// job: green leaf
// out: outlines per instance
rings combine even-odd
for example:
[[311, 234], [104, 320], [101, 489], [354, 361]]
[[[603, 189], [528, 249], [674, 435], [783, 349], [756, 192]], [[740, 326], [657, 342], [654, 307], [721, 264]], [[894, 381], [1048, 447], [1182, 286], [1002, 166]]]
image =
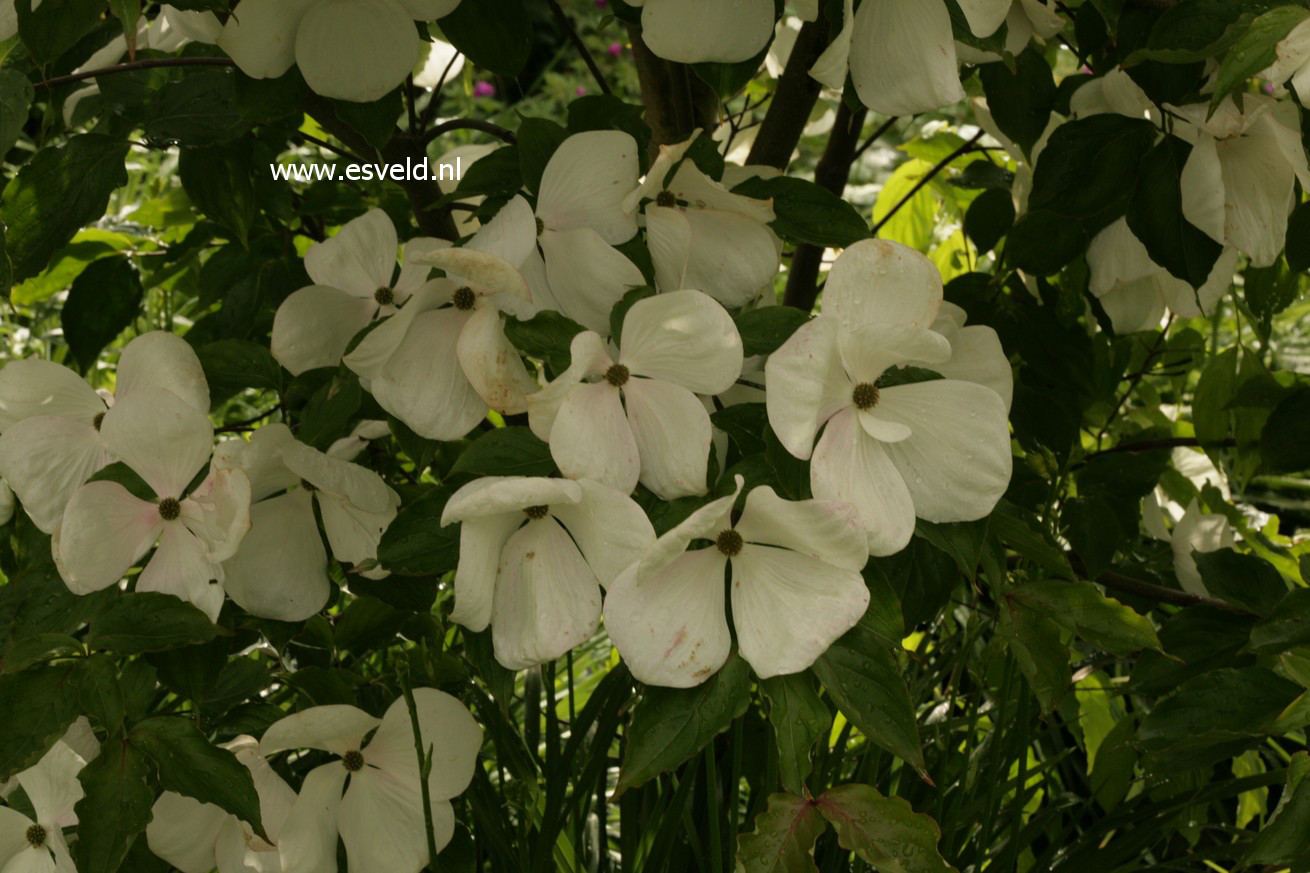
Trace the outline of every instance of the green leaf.
[[[79, 714], [76, 689], [80, 674], [77, 664], [63, 664], [0, 675], [0, 712], [12, 715], [0, 721], [0, 780], [7, 780], [15, 773], [33, 765], [63, 734]], [[22, 717], [11, 717], [20, 713]]]
[[585, 330], [583, 326], [561, 314], [550, 310], [544, 310], [527, 320], [510, 317], [505, 320], [505, 334], [512, 344], [524, 354], [545, 361], [555, 374], [561, 373], [569, 366], [571, 359], [571, 343], [574, 336]]
[[648, 687], [636, 708], [627, 735], [627, 745], [614, 793], [615, 797], [690, 759], [746, 711], [750, 702], [750, 670], [745, 661], [734, 654], [715, 675], [698, 686], [688, 689]]
[[463, 53], [474, 64], [501, 76], [514, 77], [525, 67], [532, 45], [532, 17], [528, 15], [521, 0], [479, 0], [475, 3], [462, 3], [451, 13], [440, 20], [440, 27], [447, 40]]
[[242, 339], [224, 339], [204, 345], [196, 350], [212, 394], [218, 397], [230, 396], [246, 388], [254, 388], [259, 390], [280, 391], [282, 386], [282, 370], [266, 346]]
[[570, 133], [615, 129], [629, 133], [638, 143], [638, 153], [643, 172], [647, 165], [647, 152], [652, 134], [651, 130], [644, 120], [644, 107], [625, 102], [611, 95], [588, 95], [572, 101], [568, 107], [568, 129]]
[[460, 199], [470, 196], [508, 196], [517, 192], [522, 185], [522, 180], [519, 150], [516, 146], [504, 146], [479, 159], [465, 170], [454, 195], [450, 199]]
[[193, 605], [174, 596], [157, 592], [122, 593], [113, 599], [91, 619], [87, 642], [88, 648], [109, 650], [122, 654], [133, 654], [165, 650], [208, 641], [218, 635], [219, 630], [204, 613]]
[[1067, 501], [1061, 510], [1060, 519], [1064, 534], [1074, 552], [1083, 561], [1088, 578], [1095, 579], [1108, 569], [1118, 549], [1126, 543], [1122, 528], [1116, 515], [1109, 503], [1100, 498], [1076, 498]]
[[738, 835], [737, 862], [742, 873], [804, 873], [817, 870], [813, 856], [815, 842], [826, 829], [826, 824], [814, 801], [790, 794], [776, 793], [769, 796], [766, 809], [756, 817], [753, 831]]
[[965, 233], [975, 244], [981, 253], [991, 251], [1010, 230], [1015, 222], [1016, 214], [1010, 190], [993, 188], [981, 192], [970, 205], [966, 212], [963, 227]]
[[760, 689], [769, 703], [769, 720], [776, 740], [779, 756], [779, 775], [781, 783], [786, 790], [797, 794], [804, 793], [805, 781], [812, 769], [811, 752], [821, 738], [826, 737], [832, 723], [831, 714], [820, 698], [808, 673], [804, 672], [761, 680]]
[[521, 176], [524, 186], [533, 193], [537, 193], [547, 164], [555, 151], [569, 135], [568, 131], [558, 124], [543, 118], [525, 118], [521, 121], [517, 134]]
[[1310, 201], [1298, 204], [1289, 218], [1286, 239], [1285, 259], [1288, 266], [1292, 271], [1303, 272], [1310, 270]]
[[1310, 389], [1302, 388], [1283, 399], [1271, 412], [1263, 428], [1260, 447], [1263, 469], [1269, 472], [1297, 472], [1310, 469]]
[[780, 238], [792, 243], [831, 247], [845, 247], [870, 236], [869, 227], [857, 209], [839, 197], [816, 183], [793, 177], [779, 176], [771, 179], [751, 178], [733, 188], [734, 193], [758, 199], [772, 199], [776, 218], [770, 225]]
[[1310, 10], [1298, 6], [1284, 5], [1264, 13], [1254, 19], [1221, 61], [1215, 77], [1210, 106], [1212, 113], [1227, 96], [1243, 86], [1247, 80], [1269, 67], [1278, 57], [1277, 46], [1296, 26], [1310, 15]]
[[813, 670], [844, 715], [873, 742], [904, 760], [922, 775], [927, 776], [914, 709], [899, 664], [877, 632], [863, 621], [834, 643], [813, 665]]
[[617, 346], [621, 346], [622, 327], [628, 311], [631, 307], [641, 300], [656, 295], [655, 288], [648, 286], [640, 286], [628, 290], [621, 299], [612, 306], [609, 318], [611, 333], [611, 341]]
[[963, 576], [971, 581], [975, 579], [978, 565], [987, 538], [988, 522], [986, 518], [978, 521], [936, 524], [921, 520], [917, 521], [915, 533], [951, 557]]
[[1286, 594], [1269, 615], [1252, 629], [1248, 647], [1251, 651], [1263, 654], [1275, 654], [1300, 646], [1310, 645], [1310, 589], [1296, 588]]
[[743, 351], [746, 356], [769, 355], [776, 351], [796, 330], [809, 321], [808, 313], [790, 306], [767, 306], [741, 313], [734, 319], [743, 344]]
[[0, 155], [7, 153], [14, 145], [28, 119], [29, 111], [35, 95], [34, 87], [27, 77], [11, 69], [0, 69]]
[[1037, 581], [1019, 585], [1005, 593], [1006, 600], [1016, 600], [1040, 612], [1093, 645], [1113, 655], [1127, 656], [1143, 649], [1160, 649], [1161, 645], [1151, 621], [1115, 600], [1104, 596], [1096, 586], [1089, 582], [1072, 582]]
[[80, 228], [99, 219], [104, 213], [110, 194], [127, 180], [125, 161], [129, 146], [125, 141], [97, 134], [83, 134], [72, 138], [62, 147], [49, 147], [39, 150], [7, 185], [0, 199], [0, 219], [7, 228], [6, 248], [13, 265], [14, 279], [19, 281], [40, 274], [57, 250], [69, 242]]
[[105, 655], [96, 654], [84, 662], [79, 680], [78, 701], [81, 710], [95, 719], [112, 735], [118, 732], [126, 716], [126, 707], [122, 690], [118, 681], [118, 672], [112, 659]]
[[1030, 47], [1017, 56], [1009, 66], [1004, 62], [986, 63], [978, 68], [989, 109], [997, 126], [1028, 155], [1046, 129], [1056, 99], [1056, 87], [1051, 67], [1041, 53]]
[[141, 752], [125, 741], [112, 737], [105, 744], [100, 755], [88, 763], [77, 775], [85, 794], [75, 807], [78, 818], [78, 838], [72, 847], [79, 873], [116, 873], [134, 843], [151, 819], [154, 793], [148, 784], [150, 766]]
[[947, 873], [954, 870], [941, 856], [938, 850], [940, 830], [931, 817], [914, 812], [908, 801], [899, 797], [886, 798], [870, 785], [849, 784], [831, 788], [816, 800], [820, 813], [835, 827], [840, 846], [856, 853], [861, 859], [889, 873]]
[[1191, 147], [1176, 136], [1165, 136], [1142, 160], [1137, 186], [1127, 211], [1128, 226], [1146, 248], [1154, 262], [1166, 268], [1173, 276], [1199, 289], [1208, 280], [1223, 247], [1187, 220], [1182, 209], [1181, 174]]
[[471, 443], [459, 457], [451, 469], [451, 473], [466, 473], [480, 476], [493, 475], [549, 476], [555, 471], [548, 444], [536, 437], [527, 426], [512, 426], [487, 431]]
[[766, 406], [763, 402], [735, 404], [716, 411], [710, 415], [712, 424], [729, 436], [743, 457], [765, 452], [766, 442], [762, 435], [769, 430]]
[[1060, 703], [1072, 682], [1072, 673], [1069, 663], [1069, 653], [1060, 625], [1039, 611], [1031, 608], [1021, 601], [1007, 601], [1006, 608], [1000, 611], [998, 635], [1007, 645], [1036, 696], [1044, 714], [1053, 711]]
[[216, 747], [187, 719], [167, 716], [147, 719], [134, 726], [128, 740], [154, 762], [163, 788], [217, 806], [250, 825], [260, 835], [264, 834], [259, 801], [250, 771], [230, 751]]
[[105, 9], [104, 0], [64, 0], [58, 3], [41, 3], [37, 0], [15, 0], [12, 8], [17, 18], [18, 32], [24, 45], [38, 64], [44, 65], [58, 58], [95, 27]]
[[84, 373], [92, 367], [105, 347], [133, 322], [139, 311], [144, 293], [137, 271], [127, 257], [115, 256], [94, 261], [74, 280], [60, 315], [63, 332], [73, 358]]
[[144, 135], [149, 142], [159, 145], [172, 144], [206, 146], [227, 142], [245, 133], [250, 128], [250, 122], [237, 104], [235, 90], [236, 73], [218, 68], [190, 69], [183, 78], [163, 84], [159, 91], [145, 103]]
[[1091, 238], [1081, 221], [1053, 212], [1052, 210], [1029, 210], [1015, 222], [1008, 235], [1005, 256], [1008, 263], [1034, 275], [1050, 276], [1056, 273], [1086, 250]]
[[454, 524], [442, 529], [440, 522], [442, 513], [451, 492], [444, 488], [437, 488], [406, 504], [399, 512], [383, 535], [378, 547], [377, 556], [379, 563], [394, 573], [405, 575], [427, 575], [440, 574], [455, 568], [458, 560], [459, 529]]
[[200, 212], [211, 219], [244, 247], [248, 246], [249, 234], [257, 209], [253, 178], [256, 171], [251, 150], [247, 141], [232, 145], [179, 149], [178, 174], [186, 194]]
[[299, 440], [320, 450], [326, 450], [336, 439], [345, 435], [349, 428], [349, 423], [358, 411], [363, 400], [363, 392], [358, 378], [352, 371], [339, 372], [312, 395], [302, 411], [296, 435]]
[[1197, 566], [1207, 591], [1218, 598], [1244, 606], [1262, 615], [1270, 614], [1288, 593], [1288, 586], [1274, 566], [1255, 555], [1239, 553], [1230, 548], [1207, 552], [1193, 551]]
[[1277, 868], [1304, 862], [1310, 855], [1310, 777], [1310, 756], [1304, 751], [1298, 751], [1293, 756], [1287, 768], [1286, 784], [1276, 809], [1251, 845], [1243, 859], [1242, 866], [1263, 866]]
[[332, 100], [334, 114], [363, 137], [367, 143], [375, 149], [382, 149], [389, 143], [395, 132], [397, 122], [404, 110], [401, 88], [397, 87], [378, 100], [362, 103], [340, 100]]
[[1146, 47], [1135, 52], [1125, 59], [1124, 65], [1128, 66], [1147, 59], [1179, 64], [1208, 60], [1236, 42], [1257, 15], [1282, 2], [1282, 0], [1191, 0], [1170, 7], [1154, 23]]

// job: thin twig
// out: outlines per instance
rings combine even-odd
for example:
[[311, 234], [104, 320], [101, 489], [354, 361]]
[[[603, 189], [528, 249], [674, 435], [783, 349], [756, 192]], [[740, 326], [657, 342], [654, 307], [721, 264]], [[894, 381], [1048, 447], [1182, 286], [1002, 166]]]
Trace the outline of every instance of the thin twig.
[[429, 780], [432, 764], [432, 746], [425, 750], [422, 739], [416, 704], [409, 677], [408, 661], [398, 661], [398, 674], [409, 713], [419, 767], [421, 795], [429, 857], [426, 865], [429, 870], [436, 863], [437, 851], [430, 795]]
[[368, 163], [365, 159], [350, 151], [341, 147], [334, 145], [327, 141], [299, 130], [296, 135], [300, 138], [309, 143], [316, 145], [342, 157], [346, 158], [357, 164]]
[[1100, 456], [1122, 453], [1146, 452], [1177, 447], [1223, 448], [1231, 448], [1236, 446], [1236, 440], [1232, 438], [1215, 441], [1204, 442], [1195, 437], [1172, 437], [1149, 440], [1133, 443], [1122, 444], [1106, 449], [1090, 453], [1085, 458], [1085, 462]]
[[252, 426], [269, 417], [278, 411], [278, 407], [273, 407], [251, 418], [222, 426], [215, 429], [215, 433], [231, 433], [248, 431], [254, 428]]
[[546, 0], [557, 21], [565, 30], [570, 40], [578, 51], [604, 95], [612, 95], [612, 92], [596, 62], [582, 38], [567, 15], [556, 0]]
[[35, 88], [50, 88], [104, 76], [146, 69], [196, 66], [235, 67], [235, 62], [228, 58], [216, 57], [186, 57], [182, 58], [161, 58], [141, 60], [56, 77], [33, 84]]
[[420, 143], [425, 146], [446, 133], [458, 129], [469, 129], [476, 130], [490, 134], [512, 145], [517, 143], [517, 137], [513, 132], [496, 124], [479, 119], [467, 118], [459, 118], [450, 120], [437, 125], [424, 133]]
[[973, 149], [974, 144], [985, 134], [980, 130], [970, 139], [964, 143], [932, 167], [892, 209], [879, 221], [873, 226], [872, 233], [875, 237], [881, 228], [925, 186], [955, 160]]
[[897, 116], [892, 116], [876, 129], [855, 151], [852, 157], [852, 162], [858, 159], [875, 142], [888, 132], [895, 123], [901, 119]]
[[432, 122], [441, 103], [441, 92], [456, 61], [460, 58], [461, 54], [456, 52], [447, 63], [436, 85], [433, 89], [428, 103], [425, 107], [420, 122], [420, 130], [425, 130]]

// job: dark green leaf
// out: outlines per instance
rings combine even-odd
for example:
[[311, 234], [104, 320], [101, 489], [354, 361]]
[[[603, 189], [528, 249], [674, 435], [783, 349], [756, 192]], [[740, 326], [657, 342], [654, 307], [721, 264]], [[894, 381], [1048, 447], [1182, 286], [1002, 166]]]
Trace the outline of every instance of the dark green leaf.
[[769, 428], [765, 403], [759, 402], [734, 404], [711, 414], [711, 421], [714, 426], [728, 435], [743, 457], [765, 452], [766, 442], [763, 435]]
[[1105, 596], [1090, 582], [1062, 582], [1036, 581], [1020, 585], [1006, 592], [1005, 598], [1024, 603], [1104, 651], [1119, 656], [1127, 656], [1143, 649], [1160, 649], [1161, 645], [1151, 621], [1118, 602]]
[[1205, 589], [1215, 597], [1247, 607], [1262, 615], [1271, 613], [1288, 592], [1288, 586], [1274, 566], [1254, 555], [1240, 553], [1229, 548], [1208, 552], [1193, 552]]
[[1050, 210], [1032, 210], [1022, 215], [1009, 231], [1005, 254], [1007, 262], [1034, 275], [1053, 275], [1086, 250], [1091, 238], [1081, 222]]
[[1050, 65], [1038, 51], [1029, 47], [1015, 58], [1011, 65], [999, 61], [979, 66], [979, 73], [990, 111], [998, 127], [1027, 154], [1045, 131], [1056, 96], [1056, 87]]
[[16, 13], [19, 34], [24, 45], [38, 63], [45, 64], [58, 58], [95, 27], [105, 9], [104, 0], [65, 0], [55, 4], [42, 3], [38, 4], [39, 0], [15, 0], [11, 14]]
[[527, 426], [512, 426], [487, 431], [472, 442], [456, 461], [450, 473], [505, 476], [510, 475], [535, 476], [549, 476], [555, 469], [548, 445], [533, 434]]
[[234, 145], [179, 149], [178, 174], [186, 194], [199, 211], [225, 230], [244, 247], [248, 245], [249, 234], [257, 209], [253, 179], [256, 169], [248, 143], [243, 142]]
[[225, 339], [204, 345], [196, 350], [212, 393], [217, 397], [229, 396], [246, 388], [254, 388], [259, 390], [280, 391], [282, 384], [282, 370], [266, 347], [247, 340]]
[[813, 856], [815, 842], [826, 829], [825, 822], [814, 801], [789, 794], [776, 793], [769, 796], [766, 809], [756, 817], [753, 832], [739, 834], [737, 857], [739, 868], [747, 873], [814, 873], [817, 869]]
[[[77, 700], [77, 685], [80, 680], [80, 672], [76, 664], [65, 664], [0, 675], [0, 713], [8, 714], [0, 723], [0, 781], [34, 764], [66, 730], [80, 713]], [[20, 712], [22, 717], [11, 717]]]
[[609, 318], [612, 342], [616, 345], [621, 345], [622, 326], [628, 310], [636, 303], [641, 300], [655, 295], [656, 291], [652, 286], [640, 286], [627, 291], [621, 299], [613, 305]]
[[358, 377], [352, 372], [346, 371], [337, 374], [313, 394], [301, 413], [299, 427], [296, 434], [299, 440], [320, 450], [325, 450], [338, 438], [344, 436], [349, 429], [349, 424], [358, 411], [363, 400], [363, 393]]
[[1305, 8], [1291, 5], [1283, 5], [1259, 15], [1248, 26], [1222, 60], [1215, 75], [1210, 105], [1212, 110], [1220, 105], [1226, 97], [1244, 85], [1246, 81], [1269, 67], [1278, 57], [1277, 45], [1301, 22], [1310, 14]]
[[970, 205], [966, 213], [963, 226], [965, 232], [982, 253], [991, 251], [1010, 230], [1014, 223], [1016, 214], [1010, 189], [993, 189], [983, 190]]
[[124, 858], [151, 819], [154, 793], [148, 785], [149, 765], [140, 751], [121, 739], [111, 737], [98, 756], [77, 774], [85, 794], [74, 807], [79, 819], [78, 838], [73, 847], [79, 873], [114, 873], [119, 870]]
[[112, 735], [118, 732], [126, 716], [126, 707], [122, 691], [118, 681], [118, 673], [112, 658], [98, 653], [85, 661], [80, 672], [78, 694], [78, 702], [82, 710], [94, 719]]
[[78, 366], [84, 373], [95, 363], [100, 354], [137, 316], [144, 293], [139, 276], [128, 258], [118, 256], [92, 261], [74, 281], [60, 315], [65, 339]]
[[518, 191], [522, 184], [519, 150], [516, 146], [505, 146], [494, 151], [478, 160], [465, 170], [455, 192], [455, 198], [478, 195], [493, 196], [508, 196]]
[[845, 247], [869, 236], [869, 228], [861, 214], [851, 204], [817, 184], [794, 177], [779, 176], [772, 179], [752, 178], [733, 188], [734, 193], [760, 199], [772, 199], [776, 218], [770, 225], [782, 240], [794, 243], [833, 247]]
[[541, 118], [526, 118], [521, 121], [517, 134], [521, 175], [524, 186], [533, 193], [537, 193], [540, 185], [542, 176], [551, 157], [559, 146], [568, 136], [569, 132], [554, 122]]
[[250, 123], [236, 103], [235, 86], [236, 73], [218, 68], [203, 68], [189, 71], [185, 77], [165, 84], [159, 89], [158, 94], [146, 103], [145, 137], [152, 143], [204, 146], [228, 142], [249, 130]]
[[1310, 854], [1310, 777], [1310, 756], [1304, 751], [1298, 751], [1293, 756], [1287, 768], [1287, 781], [1277, 807], [1250, 847], [1243, 859], [1243, 866], [1281, 868], [1304, 861]]
[[212, 640], [220, 631], [201, 610], [191, 604], [171, 595], [153, 592], [119, 594], [91, 619], [87, 643], [91, 649], [107, 649], [123, 655], [159, 651]]
[[0, 155], [7, 153], [16, 142], [28, 118], [30, 108], [35, 95], [33, 86], [27, 77], [11, 69], [2, 69], [0, 73]]
[[1205, 284], [1223, 247], [1189, 222], [1182, 213], [1181, 173], [1191, 147], [1177, 137], [1167, 136], [1150, 150], [1142, 161], [1141, 172], [1137, 180], [1137, 187], [1127, 213], [1128, 226], [1146, 248], [1154, 262], [1166, 268], [1174, 276], [1198, 288]]
[[811, 752], [820, 739], [827, 736], [832, 723], [832, 716], [820, 698], [808, 673], [804, 672], [761, 680], [760, 687], [769, 704], [769, 718], [778, 748], [780, 781], [786, 790], [799, 794], [804, 792], [805, 782], [812, 769]]
[[338, 100], [333, 100], [333, 110], [339, 119], [347, 124], [363, 137], [367, 143], [375, 149], [381, 149], [389, 143], [396, 129], [396, 124], [404, 110], [401, 89], [397, 88], [378, 100], [366, 103], [360, 103]]
[[521, 0], [481, 0], [475, 3], [462, 3], [450, 14], [440, 20], [440, 27], [446, 38], [475, 64], [501, 76], [514, 77], [522, 70], [529, 56], [532, 40], [532, 21]]
[[1005, 641], [1037, 698], [1044, 713], [1053, 711], [1060, 703], [1072, 682], [1069, 653], [1060, 625], [1043, 613], [1026, 605], [1022, 600], [1010, 600], [1000, 614], [999, 637]]
[[1310, 645], [1310, 589], [1298, 588], [1287, 593], [1277, 605], [1271, 614], [1251, 630], [1249, 650], [1263, 654], [1276, 654], [1295, 647]]
[[1296, 472], [1310, 469], [1310, 390], [1301, 389], [1283, 399], [1273, 410], [1264, 426], [1261, 437], [1261, 454], [1264, 469], [1270, 472]]
[[790, 306], [768, 306], [741, 313], [734, 320], [742, 340], [744, 354], [748, 356], [769, 355], [776, 351], [796, 330], [809, 321], [809, 314]]
[[955, 870], [941, 857], [937, 847], [941, 834], [936, 823], [928, 816], [914, 812], [908, 801], [899, 797], [883, 797], [873, 786], [853, 784], [834, 787], [817, 799], [819, 812], [836, 828], [839, 844], [878, 868], [909, 873], [951, 873]]
[[1286, 239], [1285, 255], [1287, 264], [1292, 271], [1303, 272], [1310, 270], [1310, 201], [1298, 205], [1289, 218]]
[[570, 348], [573, 337], [586, 329], [560, 313], [544, 309], [530, 319], [522, 320], [512, 317], [505, 319], [505, 333], [511, 343], [524, 354], [545, 361], [554, 373], [558, 374], [567, 369], [571, 360]]

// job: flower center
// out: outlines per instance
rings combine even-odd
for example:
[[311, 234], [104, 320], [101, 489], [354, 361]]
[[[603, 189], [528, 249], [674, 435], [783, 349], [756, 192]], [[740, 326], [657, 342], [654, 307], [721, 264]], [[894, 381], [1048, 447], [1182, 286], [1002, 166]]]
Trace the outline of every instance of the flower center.
[[671, 191], [663, 190], [658, 193], [656, 197], [656, 204], [661, 207], [674, 207], [676, 204], [676, 197]]
[[47, 837], [47, 832], [44, 826], [37, 824], [33, 824], [26, 829], [26, 841], [34, 848], [39, 848], [44, 845]]
[[716, 546], [726, 557], [733, 557], [739, 554], [743, 548], [744, 542], [742, 537], [735, 529], [727, 529], [720, 532], [716, 540]]
[[853, 402], [858, 409], [866, 411], [873, 408], [879, 402], [880, 394], [879, 390], [874, 384], [868, 383], [860, 383], [853, 389], [852, 398]]
[[361, 752], [357, 750], [350, 750], [345, 753], [342, 758], [343, 765], [347, 771], [352, 773], [360, 771], [364, 765], [364, 758]]
[[544, 505], [536, 505], [525, 508], [524, 512], [527, 517], [532, 520], [539, 520], [545, 517], [548, 512], [548, 507]]
[[621, 364], [614, 364], [609, 367], [605, 374], [605, 380], [611, 385], [615, 387], [621, 387], [629, 381], [630, 373], [629, 369], [625, 366]]
[[379, 287], [374, 293], [373, 297], [380, 306], [385, 306], [392, 305], [395, 300], [394, 292], [391, 288], [383, 287]]
[[456, 289], [452, 296], [452, 302], [455, 308], [463, 311], [467, 311], [473, 309], [476, 298], [474, 293], [469, 286], [462, 286]]
[[158, 505], [158, 511], [161, 518], [166, 521], [172, 521], [177, 519], [180, 515], [181, 508], [178, 500], [174, 498], [170, 497], [161, 500]]
[[99, 431], [106, 413], [104, 412], [100, 412], [94, 417], [93, 422], [93, 426], [96, 431]]

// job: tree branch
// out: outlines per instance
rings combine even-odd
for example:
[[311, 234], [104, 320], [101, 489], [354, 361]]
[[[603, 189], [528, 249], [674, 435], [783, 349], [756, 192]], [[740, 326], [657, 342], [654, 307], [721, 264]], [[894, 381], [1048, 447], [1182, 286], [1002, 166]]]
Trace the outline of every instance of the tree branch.
[[1221, 448], [1231, 448], [1236, 446], [1236, 439], [1228, 438], [1215, 442], [1204, 442], [1194, 437], [1171, 437], [1117, 445], [1111, 448], [1090, 453], [1084, 458], [1084, 463], [1096, 457], [1120, 453], [1143, 452], [1180, 447]]
[[979, 132], [932, 167], [892, 209], [879, 221], [873, 226], [872, 233], [876, 236], [879, 230], [926, 185], [956, 159], [972, 150], [975, 143], [983, 136], [984, 130]]
[[564, 30], [582, 58], [603, 93], [607, 95], [613, 94], [594, 58], [572, 22], [556, 0], [546, 0], [553, 14], [557, 21]]
[[234, 67], [236, 62], [224, 57], [183, 57], [179, 58], [160, 58], [135, 61], [61, 76], [35, 83], [33, 87], [47, 89], [100, 77], [146, 69], [199, 66], [222, 67]]
[[[1202, 605], [1240, 614], [1253, 614], [1249, 610], [1228, 602], [1150, 583], [1113, 571], [1106, 571], [1096, 577], [1094, 581], [1109, 589], [1165, 604], [1183, 607]], [[1078, 576], [1088, 578], [1087, 569], [1081, 558], [1071, 551], [1065, 553]]]
[[516, 135], [506, 128], [480, 119], [468, 118], [459, 118], [450, 120], [437, 125], [422, 135], [421, 143], [425, 146], [437, 138], [448, 132], [459, 129], [471, 129], [490, 134], [512, 145], [517, 143]]
[[[835, 122], [824, 152], [815, 169], [815, 183], [841, 197], [857, 152], [859, 138], [867, 113], [865, 107], [853, 112], [843, 100], [839, 106]], [[789, 269], [784, 304], [808, 312], [813, 308], [818, 292], [817, 280], [824, 247], [811, 245], [799, 245], [794, 252]]]
[[644, 43], [639, 28], [629, 27], [629, 33], [644, 105], [646, 109], [645, 117], [653, 132], [651, 147], [652, 154], [657, 153], [658, 146], [683, 141], [698, 129], [712, 131], [717, 124], [719, 101], [715, 91], [697, 76], [689, 66], [664, 60], [654, 55]]
[[747, 159], [747, 164], [760, 164], [785, 169], [808, 121], [821, 89], [820, 83], [809, 75], [810, 69], [822, 53], [828, 42], [828, 24], [820, 3], [821, 11], [817, 19], [802, 26], [782, 75], [778, 79], [773, 97]]

